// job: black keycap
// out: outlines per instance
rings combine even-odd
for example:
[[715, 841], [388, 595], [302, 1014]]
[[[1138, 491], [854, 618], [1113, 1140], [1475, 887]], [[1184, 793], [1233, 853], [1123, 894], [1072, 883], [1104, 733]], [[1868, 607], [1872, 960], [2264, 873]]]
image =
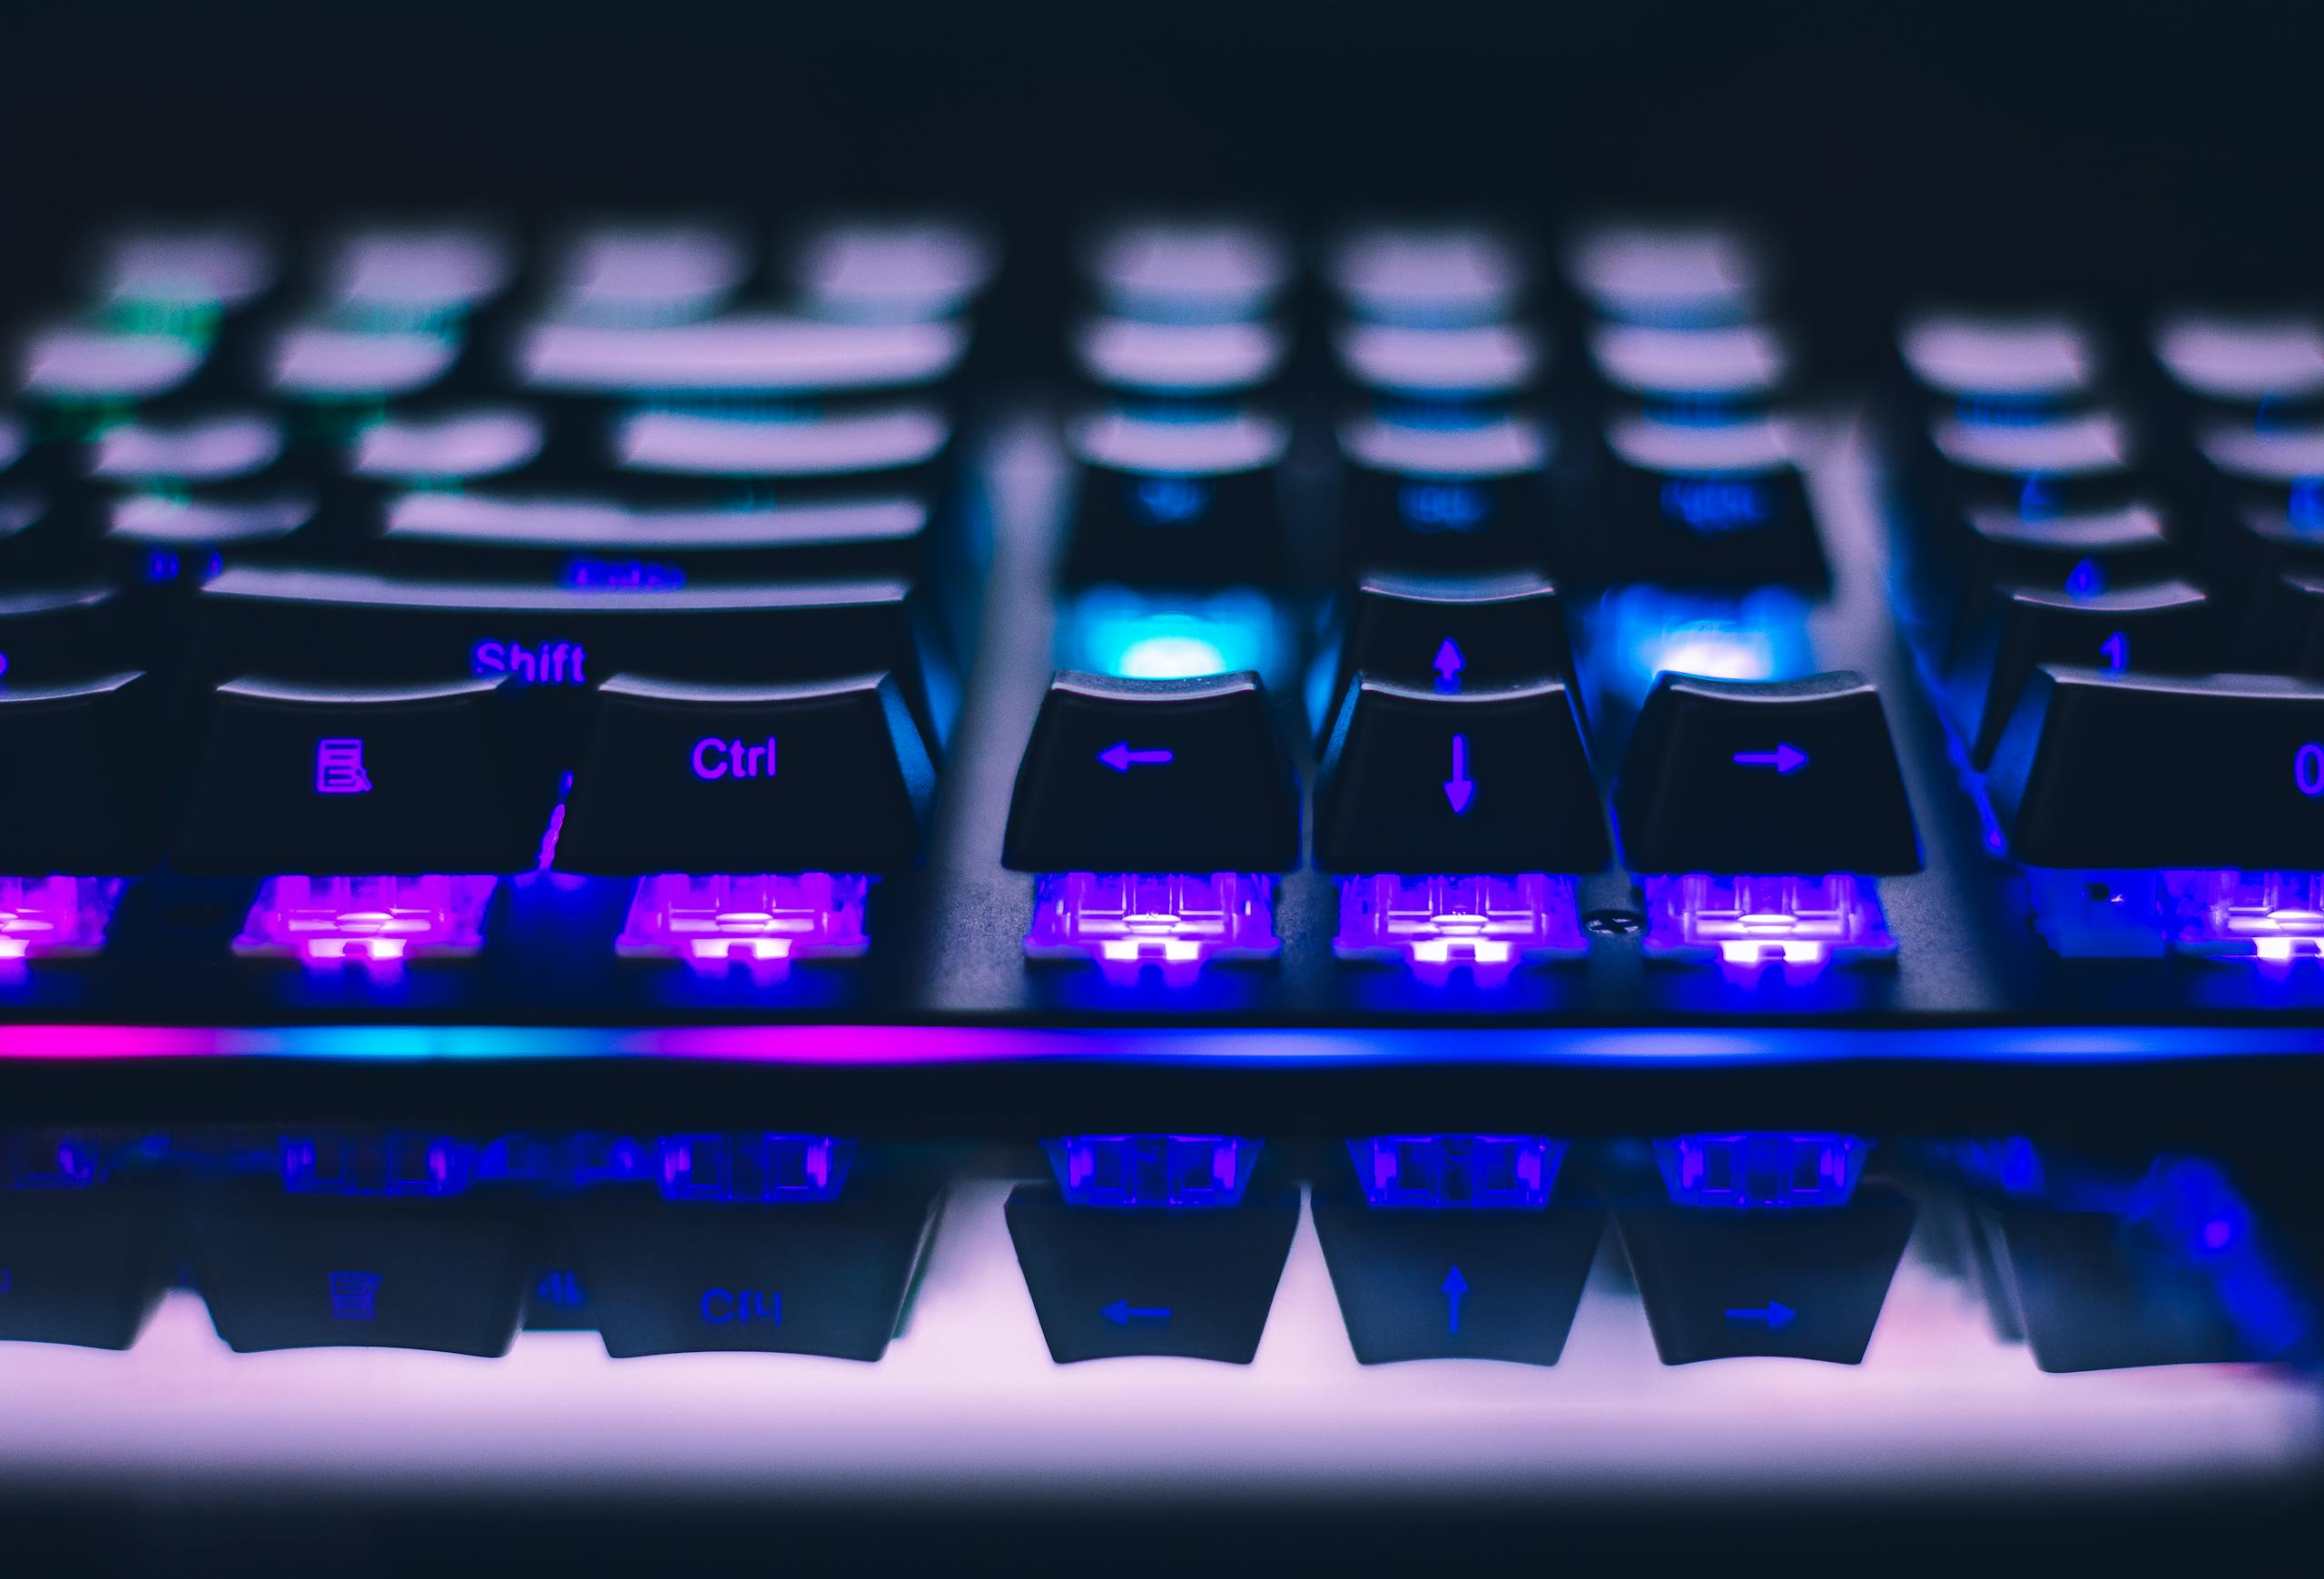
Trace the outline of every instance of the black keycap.
[[1553, 1366], [1561, 1353], [1603, 1230], [1605, 1213], [1598, 1208], [1446, 1211], [1374, 1209], [1350, 1190], [1319, 1189], [1311, 1199], [1315, 1223], [1352, 1346], [1360, 1363], [1369, 1365], [1424, 1358], [1463, 1357]]
[[1564, 680], [1551, 679], [1503, 688], [1443, 693], [1359, 676], [1342, 704], [1318, 773], [1315, 844], [1317, 866], [1334, 873], [1588, 873], [1602, 870], [1610, 859], [1604, 819], [1573, 703]]
[[1390, 410], [1403, 403], [1430, 410], [1475, 402], [1509, 400], [1533, 391], [1541, 383], [1548, 360], [1538, 334], [1521, 324], [1502, 323], [1443, 326], [1355, 321], [1339, 327], [1333, 342], [1342, 373], [1353, 386], [1389, 403]]
[[1080, 264], [1101, 302], [1124, 314], [1177, 321], [1215, 321], [1257, 317], [1265, 311], [1291, 281], [1294, 261], [1281, 238], [1258, 222], [1226, 217], [1202, 219], [1154, 217], [1121, 221], [1102, 228], [1081, 252]]
[[46, 582], [83, 578], [99, 571], [103, 557], [82, 500], [20, 476], [0, 478], [0, 586], [13, 590]]
[[266, 293], [281, 273], [277, 249], [266, 235], [251, 227], [227, 222], [192, 222], [178, 224], [139, 223], [100, 239], [87, 273], [94, 299], [111, 308], [202, 313], [241, 308]]
[[865, 407], [811, 417], [707, 410], [637, 410], [616, 417], [612, 427], [609, 462], [615, 474], [632, 488], [659, 480], [665, 488], [763, 485], [931, 486], [953, 443], [952, 423], [940, 408], [928, 402]]
[[1350, 595], [1330, 714], [1318, 723], [1327, 727], [1357, 669], [1381, 679], [1447, 689], [1488, 688], [1551, 678], [1571, 679], [1575, 672], [1571, 644], [1560, 595], [1549, 579], [1526, 572], [1463, 577], [1376, 572], [1362, 578]]
[[2178, 392], [2193, 410], [2257, 427], [2311, 421], [2324, 414], [2324, 322], [2309, 312], [2185, 311], [2166, 315], [2153, 327], [2152, 346], [2157, 361]]
[[474, 679], [407, 689], [296, 686], [256, 680], [232, 681], [218, 689], [173, 859], [180, 870], [205, 873], [499, 873], [531, 867], [553, 800], [554, 785], [513, 727], [507, 679]]
[[324, 240], [318, 249], [315, 292], [319, 303], [349, 322], [387, 325], [432, 325], [459, 320], [488, 303], [516, 281], [519, 261], [513, 239], [487, 222], [455, 220], [431, 222], [367, 223], [352, 226]]
[[189, 338], [168, 333], [123, 331], [67, 321], [36, 327], [24, 339], [15, 373], [15, 390], [27, 406], [105, 411], [153, 402], [184, 390], [203, 369], [204, 348]]
[[147, 870], [159, 854], [151, 804], [157, 726], [140, 674], [123, 673], [48, 687], [0, 685], [0, 761], [11, 765], [0, 775], [0, 871], [17, 875], [132, 875]]
[[995, 237], [962, 220], [931, 215], [916, 217], [843, 219], [817, 223], [776, 253], [777, 281], [796, 291], [803, 307], [818, 315], [850, 321], [891, 321], [941, 318], [967, 311], [991, 283], [1000, 269], [1001, 251]]
[[361, 573], [230, 567], [201, 590], [194, 665], [199, 677], [217, 681], [258, 672], [360, 682], [511, 676], [566, 750], [577, 754], [586, 723], [585, 691], [617, 672], [722, 683], [777, 682], [891, 670], [926, 734], [940, 738], [931, 707], [911, 583], [892, 578], [647, 588], [467, 582]]
[[1278, 470], [1288, 445], [1288, 431], [1276, 421], [1246, 413], [1186, 421], [1139, 417], [1118, 410], [1071, 424], [1067, 439], [1080, 473], [1063, 574], [1070, 587], [1106, 583], [1170, 587], [1269, 586], [1284, 578], [1286, 558]]
[[502, 482], [541, 459], [547, 444], [545, 427], [538, 416], [518, 406], [475, 405], [427, 413], [390, 413], [365, 425], [350, 437], [344, 463], [352, 479], [383, 488], [441, 487], [483, 482]]
[[711, 686], [617, 676], [598, 689], [592, 745], [576, 779], [559, 837], [557, 864], [574, 872], [623, 874], [674, 873], [702, 874], [818, 870], [851, 873], [893, 872], [918, 864], [936, 787], [929, 752], [891, 676], [872, 676], [783, 687]]
[[1829, 577], [1805, 485], [1783, 426], [1767, 418], [1702, 426], [1623, 416], [1607, 425], [1598, 459], [1597, 508], [1560, 519], [1553, 562], [1568, 575], [1591, 583], [1643, 582], [1671, 587], [1728, 588], [1783, 585], [1820, 590]]
[[1619, 1206], [1614, 1214], [1661, 1361], [1668, 1366], [1738, 1356], [1777, 1356], [1860, 1364], [1911, 1229], [1915, 1211], [1907, 1199], [1886, 1190], [1864, 1188], [1845, 1207], [1746, 1212], [1655, 1205]]
[[143, 417], [109, 427], [94, 437], [87, 454], [88, 474], [98, 482], [130, 487], [149, 486], [204, 487], [251, 482], [276, 468], [285, 456], [286, 441], [280, 420], [256, 410], [222, 410], [197, 416], [169, 419]]
[[931, 1225], [935, 1192], [929, 1186], [852, 1179], [842, 1199], [818, 1204], [738, 1205], [641, 1199], [581, 1199], [566, 1212], [596, 1324], [608, 1354], [615, 1357], [684, 1352], [749, 1351], [822, 1355], [868, 1361], [879, 1359], [897, 1331]]
[[1967, 415], [2009, 416], [2065, 410], [2087, 405], [2097, 397], [2103, 369], [2100, 338], [2092, 327], [2063, 313], [1990, 311], [1941, 307], [1909, 314], [1899, 331], [1898, 346], [1906, 375], [1931, 402]]
[[60, 684], [118, 667], [122, 651], [122, 598], [113, 588], [97, 584], [59, 587], [0, 590], [0, 688]]
[[2203, 548], [2212, 585], [2230, 602], [2261, 601], [2271, 593], [2274, 578], [2285, 571], [2324, 572], [2324, 426], [2270, 429], [2212, 425], [2197, 432], [2197, 450], [2211, 494]]
[[2003, 421], [1939, 416], [1925, 428], [1924, 460], [1931, 466], [1939, 525], [1959, 521], [1981, 508], [2010, 511], [2027, 520], [2119, 510], [2138, 502], [2142, 493], [2142, 456], [2127, 422], [2112, 411], [2097, 410], [2034, 420]]
[[1477, 324], [1506, 317], [1520, 302], [1527, 288], [1529, 267], [1514, 242], [1504, 234], [1474, 225], [1382, 224], [1354, 230], [1331, 247], [1324, 271], [1352, 315], [1384, 323], [1427, 325]]
[[306, 1347], [394, 1347], [492, 1357], [505, 1353], [513, 1338], [527, 1288], [528, 1266], [519, 1219], [504, 1205], [462, 1199], [424, 1201], [319, 1199], [198, 1206], [189, 1215], [196, 1281], [220, 1337], [238, 1353]]
[[2243, 651], [2253, 668], [2324, 678], [2324, 569], [2293, 569], [2283, 572], [2252, 602], [2243, 630]]
[[2039, 1367], [2047, 1372], [2073, 1372], [2177, 1364], [2229, 1363], [2266, 1359], [2239, 1333], [2212, 1274], [2183, 1256], [2174, 1256], [2142, 1225], [2109, 1214], [2004, 1205], [1984, 1209], [1981, 1221], [1996, 1261], [2001, 1292]]
[[1751, 318], [1764, 307], [1776, 280], [1775, 260], [1760, 241], [1732, 227], [1709, 222], [1619, 222], [1597, 224], [1580, 233], [1567, 250], [1564, 267], [1576, 292], [1602, 318], [1633, 323], [1682, 326], [1732, 324]]
[[2181, 678], [2045, 665], [2034, 674], [1998, 744], [1986, 782], [2015, 860], [2038, 867], [2312, 870], [2324, 860], [2324, 685], [2279, 676], [2230, 675]]
[[1289, 338], [1279, 327], [1262, 321], [1169, 322], [1115, 315], [1098, 315], [1085, 321], [1073, 333], [1071, 347], [1078, 372], [1088, 384], [1103, 394], [1170, 402], [1225, 400], [1258, 395], [1277, 382], [1288, 360]]
[[1921, 869], [1916, 832], [1878, 692], [1862, 675], [1836, 671], [1795, 681], [1743, 683], [1664, 673], [1646, 699], [1627, 750], [1614, 796], [1626, 865], [1639, 873], [1905, 873]]
[[1297, 1190], [1255, 1185], [1239, 1206], [1203, 1210], [1108, 1210], [1069, 1207], [1050, 1184], [1020, 1184], [1009, 1198], [1005, 1212], [1015, 1249], [1052, 1358], [1059, 1364], [1123, 1356], [1167, 1354], [1247, 1365], [1256, 1352], [1298, 1219]]
[[1796, 356], [1787, 338], [1764, 324], [1740, 324], [1712, 328], [1683, 328], [1614, 323], [1592, 330], [1587, 344], [1600, 382], [1617, 399], [1643, 409], [1649, 416], [1681, 421], [1727, 420], [1767, 410], [1792, 390]]
[[2000, 585], [2018, 585], [2089, 596], [2117, 587], [2170, 576], [2183, 567], [2184, 556], [2161, 512], [2148, 502], [2135, 501], [2123, 506], [2077, 511], [2039, 512], [2030, 517], [2004, 505], [1972, 508], [1955, 521], [1951, 539], [1924, 563], [1942, 585], [1973, 588]]
[[1187, 680], [1128, 681], [1067, 671], [1053, 677], [1019, 766], [1002, 856], [1009, 870], [1038, 872], [1281, 873], [1299, 864], [1299, 794], [1286, 749], [1271, 719], [1264, 686], [1252, 672]]
[[746, 580], [908, 570], [925, 561], [930, 518], [928, 507], [916, 497], [900, 494], [822, 501], [777, 500], [747, 508], [695, 508], [629, 504], [601, 495], [428, 491], [402, 494], [387, 505], [381, 545], [391, 564], [417, 571], [478, 577], [506, 577], [577, 590], [651, 591]]
[[515, 354], [516, 384], [522, 391], [587, 402], [697, 398], [803, 399], [924, 389], [942, 382], [957, 372], [970, 345], [967, 328], [952, 320], [860, 325], [749, 311], [683, 324], [642, 327], [556, 322], [536, 323], [519, 337]]
[[1984, 768], [2020, 695], [2038, 664], [2061, 663], [2158, 673], [2199, 673], [2215, 667], [2224, 639], [2216, 607], [2205, 593], [2186, 582], [2172, 580], [2078, 596], [2047, 587], [2005, 587], [1991, 590], [1963, 626], [1945, 670], [1945, 696], [1961, 729], [1973, 766]]
[[277, 400], [320, 408], [361, 409], [380, 402], [410, 399], [447, 387], [466, 349], [458, 331], [434, 328], [380, 328], [351, 326], [335, 321], [308, 321], [290, 324], [277, 333], [263, 351], [259, 381], [261, 391]]
[[545, 251], [541, 295], [547, 316], [566, 321], [618, 326], [649, 326], [697, 321], [717, 313], [747, 281], [754, 263], [749, 247], [736, 231], [712, 222], [594, 223], [551, 243]]
[[0, 1340], [52, 1343], [112, 1349], [130, 1347], [167, 1286], [160, 1202], [143, 1194], [100, 1188], [82, 1190], [14, 1190], [0, 1193]]
[[1477, 423], [1439, 424], [1364, 416], [1343, 425], [1338, 437], [1345, 470], [1344, 555], [1350, 568], [1451, 572], [1542, 568], [1549, 554], [1547, 470], [1553, 451], [1547, 426], [1536, 419], [1512, 416]]
[[[112, 498], [103, 506], [103, 544], [113, 574], [136, 589], [151, 607], [158, 596], [182, 613], [193, 592], [230, 564], [316, 557], [322, 549], [317, 498], [310, 492], [288, 489], [281, 491], [223, 491], [181, 494], [136, 492]], [[156, 665], [176, 656], [172, 653], [146, 655]], [[184, 626], [182, 618], [171, 637], [182, 641]]]

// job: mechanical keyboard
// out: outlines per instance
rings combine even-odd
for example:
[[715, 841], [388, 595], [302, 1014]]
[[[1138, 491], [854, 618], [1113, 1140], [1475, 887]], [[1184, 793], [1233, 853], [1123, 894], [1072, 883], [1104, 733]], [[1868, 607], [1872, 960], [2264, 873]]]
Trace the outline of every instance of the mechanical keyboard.
[[[1201, 1497], [1256, 1479], [1296, 1494], [1577, 1495], [1608, 1475], [1645, 1495], [2108, 1495], [2221, 1476], [2290, 1494], [2324, 1466], [2316, 1320], [2324, 1240], [2302, 1162], [2324, 1023], [2324, 321], [2301, 301], [1931, 300], [1856, 324], [1803, 305], [1780, 233], [1722, 217], [1500, 220], [1098, 212], [1049, 256], [976, 217], [928, 210], [746, 223], [722, 215], [123, 219], [73, 236], [17, 314], [0, 401], [0, 1461], [27, 1486], [93, 1464], [197, 1485], [510, 1483], [554, 1471], [606, 1495], [663, 1475], [792, 1499], [875, 1478], [940, 1492], [963, 1472], [1070, 1503], [1151, 1480]], [[1758, 1454], [1777, 1414], [1817, 1482]]]

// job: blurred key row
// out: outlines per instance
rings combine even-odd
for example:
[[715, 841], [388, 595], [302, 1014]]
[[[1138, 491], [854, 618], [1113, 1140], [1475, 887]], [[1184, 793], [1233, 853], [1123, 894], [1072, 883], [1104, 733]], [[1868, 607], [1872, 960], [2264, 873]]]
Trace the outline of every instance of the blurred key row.
[[0, 1150], [0, 1339], [127, 1348], [167, 1288], [198, 1290], [222, 1338], [237, 1352], [354, 1346], [500, 1355], [524, 1327], [595, 1329], [613, 1357], [726, 1350], [879, 1358], [909, 1320], [942, 1321], [943, 1308], [911, 1309], [944, 1197], [965, 1179], [1010, 1179], [1006, 1223], [1049, 1352], [1058, 1363], [1138, 1355], [1251, 1361], [1294, 1236], [1310, 1216], [1358, 1360], [1466, 1358], [1554, 1366], [1609, 1225], [1665, 1365], [1753, 1355], [1859, 1363], [1906, 1253], [1959, 1281], [2044, 1371], [2312, 1357], [2314, 1294], [2287, 1272], [2272, 1229], [2217, 1164], [2177, 1154], [2134, 1165], [2063, 1160], [2024, 1140], [1882, 1142], [1836, 1132], [1741, 1131], [1574, 1142], [1540, 1134], [1397, 1134], [1316, 1147], [1223, 1135], [1070, 1134], [1045, 1143], [1044, 1178], [1025, 1178], [1016, 1153], [773, 1132], [459, 1134], [324, 1130], [17, 1134]]

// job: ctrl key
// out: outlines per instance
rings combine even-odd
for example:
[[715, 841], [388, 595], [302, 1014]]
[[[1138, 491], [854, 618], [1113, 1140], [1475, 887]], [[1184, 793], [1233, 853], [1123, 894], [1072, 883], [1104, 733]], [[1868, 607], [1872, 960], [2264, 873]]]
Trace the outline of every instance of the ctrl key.
[[605, 1350], [615, 1358], [690, 1352], [740, 1351], [813, 1355], [878, 1361], [903, 1322], [912, 1285], [935, 1216], [936, 1189], [929, 1181], [901, 1176], [884, 1179], [853, 1179], [842, 1199], [824, 1202], [675, 1201], [614, 1189], [601, 1199], [582, 1198], [571, 1209], [569, 1228]]
[[491, 1357], [505, 1354], [517, 1327], [528, 1270], [517, 1214], [497, 1205], [466, 1201], [283, 1199], [205, 1206], [193, 1211], [191, 1223], [196, 1281], [220, 1337], [237, 1352], [318, 1347], [390, 1347]]

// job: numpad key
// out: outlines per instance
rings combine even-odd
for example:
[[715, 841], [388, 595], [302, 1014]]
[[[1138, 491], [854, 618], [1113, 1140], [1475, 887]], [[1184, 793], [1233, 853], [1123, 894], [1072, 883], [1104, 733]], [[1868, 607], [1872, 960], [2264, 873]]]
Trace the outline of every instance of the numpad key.
[[[1747, 1436], [1768, 1399], [1655, 1377], [1746, 1357], [1862, 1366], [1872, 1438], [1805, 1410], [1798, 1432], [1901, 1483], [1945, 1463], [1961, 1418], [2014, 1420], [2058, 1485], [2171, 1476], [2219, 1456], [2292, 1475], [2318, 1466], [2315, 1212], [2299, 1167], [2324, 1014], [2324, 331], [2299, 305], [1943, 303], [1852, 324], [1806, 308], [1769, 234], [1707, 220], [1492, 223], [1167, 213], [1097, 220], [1057, 259], [958, 214], [828, 220], [767, 232], [714, 218], [122, 226], [90, 238], [63, 291], [20, 305], [0, 439], [0, 1338], [179, 1352], [195, 1392], [238, 1374], [191, 1332], [203, 1308], [228, 1349], [408, 1348], [505, 1357], [495, 1388], [592, 1388], [583, 1354], [735, 1353], [737, 1397], [790, 1385], [766, 1353], [875, 1360], [928, 1381], [931, 1415], [1003, 1415], [1031, 1367], [1147, 1356], [1283, 1368], [1299, 1427], [1402, 1429], [1471, 1471], [1552, 1475], [1570, 1465], [1534, 1432], [1298, 1358], [1502, 1360], [1552, 1416], [1559, 1375], [1694, 1409], [1714, 1438]], [[1112, 1445], [1088, 1416], [1051, 1424], [1127, 1469], [1226, 1474], [1265, 1451]], [[1236, 1405], [1225, 1384], [1149, 1371], [1131, 1395], [1175, 1430]], [[2194, 1396], [2220, 1434], [2131, 1452], [2093, 1421], [2167, 1422]], [[2093, 1414], [2045, 1407], [2034, 1370], [2119, 1372]], [[730, 1410], [694, 1395], [655, 1405], [655, 1447]], [[36, 1374], [54, 1408], [120, 1384], [73, 1361]], [[1967, 1411], [1945, 1426], [1906, 1396], [1952, 1367]], [[856, 1406], [819, 1371], [801, 1416], [830, 1426]], [[1694, 1475], [1638, 1442], [1608, 1450], [1646, 1478]], [[2199, 1367], [2185, 1392], [2141, 1390], [2162, 1365]]]

